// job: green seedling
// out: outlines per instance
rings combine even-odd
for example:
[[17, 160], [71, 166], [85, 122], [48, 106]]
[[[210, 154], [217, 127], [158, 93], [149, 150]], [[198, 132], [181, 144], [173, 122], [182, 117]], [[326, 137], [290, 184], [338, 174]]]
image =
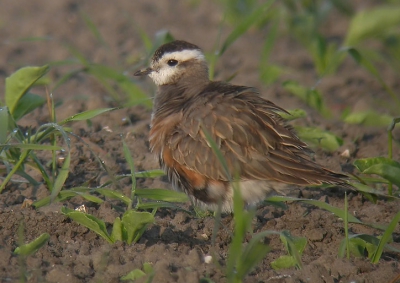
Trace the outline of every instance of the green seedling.
[[300, 85], [298, 82], [292, 81], [287, 81], [283, 83], [283, 87], [292, 94], [299, 98], [303, 101], [308, 105], [319, 112], [322, 115], [327, 118], [331, 116], [332, 115], [330, 111], [324, 102], [321, 94], [318, 90], [314, 89], [309, 89], [305, 87]]
[[289, 268], [294, 267], [301, 269], [302, 265], [300, 260], [300, 256], [301, 256], [307, 244], [307, 239], [303, 237], [295, 237], [291, 235], [288, 231], [285, 231], [280, 234], [280, 238], [286, 249], [289, 254], [281, 256], [276, 260], [271, 263], [271, 267], [276, 270], [285, 269]]
[[256, 9], [253, 13], [246, 17], [242, 20], [235, 26], [233, 30], [222, 43], [220, 48], [215, 47], [215, 51], [210, 54], [206, 54], [209, 62], [209, 75], [211, 80], [214, 79], [215, 71], [215, 67], [218, 60], [240, 36], [241, 36], [253, 26], [263, 20], [265, 20], [265, 17], [268, 16], [267, 12], [269, 8], [270, 8], [274, 1], [273, 0], [269, 0]]
[[287, 110], [288, 113], [282, 112], [277, 112], [281, 117], [287, 121], [290, 121], [306, 117], [307, 115], [306, 111], [302, 109], [295, 109], [291, 110]]
[[372, 110], [369, 110], [365, 111], [351, 113], [347, 113], [341, 117], [345, 123], [353, 124], [357, 124], [367, 126], [384, 126], [390, 124], [393, 119], [390, 115], [382, 114], [376, 112]]
[[117, 241], [124, 241], [130, 244], [138, 241], [147, 225], [154, 222], [154, 217], [152, 213], [129, 210], [126, 211], [121, 220], [119, 217], [114, 220], [113, 229], [111, 234], [108, 233], [106, 225], [102, 220], [97, 218], [92, 215], [63, 207], [61, 212], [78, 223], [86, 227], [99, 235], [104, 239], [110, 243], [114, 243]]
[[[384, 179], [380, 183], [386, 183], [385, 179], [386, 180], [400, 188], [400, 163], [391, 159], [384, 157], [376, 157], [372, 158], [359, 159], [353, 162], [355, 166], [362, 174], [372, 174], [377, 175]], [[389, 190], [388, 194], [391, 196], [393, 191]]]
[[122, 277], [121, 278], [122, 281], [130, 281], [130, 280], [134, 281], [136, 280], [144, 277], [147, 276], [147, 277], [146, 281], [142, 281], [140, 282], [150, 283], [152, 282], [155, 274], [155, 272], [151, 264], [146, 262], [145, 262], [142, 269], [135, 269], [130, 272], [126, 275]]
[[[123, 141], [123, 150], [124, 156], [130, 168], [131, 173], [123, 176], [114, 178], [115, 181], [130, 177], [132, 184], [130, 198], [117, 191], [107, 187], [113, 183], [104, 184], [97, 188], [78, 187], [62, 191], [57, 196], [57, 200], [64, 200], [78, 195], [89, 201], [102, 204], [103, 200], [93, 195], [94, 193], [103, 195], [105, 197], [119, 200], [127, 206], [127, 208], [121, 219], [118, 217], [114, 220], [111, 234], [109, 234], [104, 221], [86, 213], [65, 208], [61, 209], [63, 213], [78, 223], [88, 228], [99, 235], [111, 244], [117, 241], [123, 241], [130, 244], [139, 240], [148, 225], [154, 222], [154, 215], [159, 207], [171, 207], [178, 208], [170, 202], [185, 202], [189, 200], [186, 194], [164, 189], [136, 189], [136, 177], [151, 177], [160, 175], [160, 171], [146, 172], [135, 172], [133, 160], [127, 144]], [[34, 203], [34, 207], [39, 207], [47, 204], [51, 199], [46, 198]], [[144, 202], [143, 199], [155, 201], [153, 202]], [[151, 209], [152, 213], [141, 210], [148, 210]]]
[[48, 233], [44, 233], [39, 236], [39, 237], [35, 239], [31, 242], [20, 246], [15, 249], [14, 252], [16, 254], [27, 256], [32, 255], [37, 252], [40, 248], [46, 244], [50, 238], [50, 236]]
[[[363, 257], [367, 256], [371, 261], [373, 263], [378, 263], [382, 255], [384, 249], [388, 251], [399, 253], [400, 250], [395, 248], [389, 244], [392, 240], [391, 236], [394, 231], [397, 224], [400, 218], [400, 211], [394, 217], [390, 223], [387, 227], [382, 236], [376, 237], [371, 235], [365, 234], [356, 234], [348, 235], [341, 243], [339, 250], [339, 256], [343, 257], [345, 253], [345, 250], [352, 255], [356, 257]], [[345, 243], [348, 241], [348, 244]]]
[[374, 37], [383, 36], [391, 31], [391, 30], [396, 28], [400, 22], [400, 7], [396, 6], [383, 5], [377, 7], [370, 10], [364, 10], [357, 13], [352, 19], [344, 42], [346, 46], [354, 46], [366, 40]]
[[319, 147], [325, 150], [332, 152], [336, 150], [343, 144], [343, 140], [332, 133], [331, 132], [312, 127], [308, 127], [294, 126], [295, 129], [300, 139], [308, 143], [312, 147]]
[[[39, 184], [26, 171], [26, 166], [32, 167], [38, 170], [51, 193], [50, 199], [53, 200], [58, 196], [68, 176], [70, 161], [70, 140], [68, 136], [69, 128], [63, 126], [68, 122], [73, 121], [87, 120], [114, 108], [91, 110], [70, 117], [58, 123], [56, 121], [53, 101], [50, 95], [49, 105], [52, 122], [40, 126], [33, 135], [29, 128], [25, 133], [18, 126], [17, 121], [35, 109], [43, 104], [46, 100], [37, 95], [30, 93], [30, 88], [43, 77], [49, 70], [48, 66], [42, 67], [26, 67], [21, 69], [6, 79], [5, 105], [0, 107], [0, 117], [1, 121], [0, 134], [1, 138], [0, 151], [0, 161], [5, 165], [7, 174], [0, 187], [0, 193], [15, 174], [17, 174], [23, 177], [30, 183], [35, 186]], [[51, 150], [53, 154], [51, 172], [49, 173], [34, 152], [37, 150]], [[56, 136], [61, 136], [68, 150], [60, 170], [56, 168], [56, 152], [63, 149], [56, 142]], [[50, 139], [52, 144], [42, 144], [46, 139]]]
[[386, 84], [377, 67], [375, 67], [373, 63], [368, 59], [372, 55], [368, 56], [364, 52], [355, 48], [344, 48], [343, 50], [348, 52], [350, 55], [359, 65], [363, 67], [376, 78], [381, 85], [385, 90], [392, 98], [394, 102], [398, 105], [400, 105], [400, 100], [394, 91]]
[[271, 27], [268, 33], [262, 50], [260, 64], [259, 69], [259, 73], [260, 79], [264, 84], [268, 85], [273, 83], [277, 81], [278, 79], [285, 71], [284, 67], [276, 65], [271, 63], [269, 59], [273, 48], [277, 38], [278, 37], [279, 19], [276, 19], [271, 22]]

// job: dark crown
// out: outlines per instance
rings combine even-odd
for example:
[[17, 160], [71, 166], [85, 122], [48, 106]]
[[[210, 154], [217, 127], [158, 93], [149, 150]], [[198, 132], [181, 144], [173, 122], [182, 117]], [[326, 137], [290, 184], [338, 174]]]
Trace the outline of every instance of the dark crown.
[[153, 62], [157, 62], [164, 54], [178, 51], [187, 50], [197, 50], [201, 51], [201, 49], [197, 46], [188, 42], [180, 40], [177, 40], [164, 44], [157, 49], [154, 54], [152, 60]]

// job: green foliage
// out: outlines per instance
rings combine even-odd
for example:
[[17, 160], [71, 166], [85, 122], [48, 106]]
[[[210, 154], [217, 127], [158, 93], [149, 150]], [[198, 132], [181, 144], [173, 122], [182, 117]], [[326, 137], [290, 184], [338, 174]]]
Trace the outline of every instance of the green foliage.
[[355, 161], [354, 160], [354, 164], [359, 171], [364, 174], [375, 174], [391, 182], [400, 188], [400, 163], [391, 159], [384, 157], [375, 157], [371, 158], [359, 159]]
[[343, 120], [345, 123], [354, 124], [358, 124], [368, 126], [385, 126], [389, 124], [393, 119], [393, 117], [384, 114], [380, 114], [372, 110], [367, 110], [369, 111], [364, 111], [351, 113], [344, 115]]
[[287, 81], [283, 83], [283, 87], [292, 94], [296, 96], [306, 103], [311, 107], [316, 110], [322, 115], [325, 117], [329, 117], [332, 115], [330, 111], [323, 101], [323, 98], [321, 94], [318, 90], [314, 89], [308, 89], [302, 86], [297, 82], [293, 81]]
[[40, 248], [46, 244], [50, 238], [50, 236], [48, 233], [44, 233], [39, 236], [39, 237], [35, 239], [31, 242], [27, 244], [22, 245], [18, 247], [14, 250], [14, 253], [17, 254], [27, 256], [32, 255], [37, 252]]
[[[15, 112], [19, 113], [19, 118], [21, 118], [22, 112], [26, 114], [38, 107], [42, 105], [45, 101], [44, 99], [40, 100], [42, 98], [32, 94], [28, 94], [29, 89], [42, 77], [49, 71], [49, 67], [46, 65], [41, 67], [28, 67], [22, 68], [17, 71], [6, 79], [5, 90], [5, 103], [9, 110], [11, 115], [14, 115]], [[37, 107], [33, 108], [30, 104], [31, 102], [30, 98]], [[29, 98], [22, 101], [21, 100], [25, 95], [29, 95]], [[42, 103], [38, 103], [39, 100]], [[14, 117], [15, 121], [17, 119]]]
[[122, 220], [118, 217], [114, 220], [113, 229], [111, 234], [108, 233], [105, 222], [92, 215], [63, 207], [61, 212], [78, 223], [88, 228], [99, 235], [104, 239], [110, 243], [114, 243], [117, 241], [124, 241], [130, 244], [139, 240], [148, 224], [154, 223], [154, 215], [148, 212], [140, 212], [133, 210], [128, 210], [122, 215]]
[[377, 37], [381, 37], [386, 35], [396, 28], [400, 22], [400, 7], [396, 6], [379, 6], [375, 8], [370, 10], [364, 10], [359, 12], [352, 18], [347, 35], [345, 41], [345, 46], [353, 46], [358, 44], [367, 39]]
[[135, 269], [130, 272], [126, 275], [120, 278], [123, 281], [133, 280], [133, 281], [141, 278], [147, 276], [145, 283], [151, 283], [155, 274], [155, 272], [151, 264], [146, 262], [145, 262], [142, 269]]
[[[70, 140], [68, 136], [69, 129], [62, 126], [68, 122], [84, 120], [90, 119], [107, 111], [115, 110], [113, 108], [92, 110], [77, 114], [64, 120], [59, 123], [56, 123], [54, 104], [51, 95], [49, 99], [51, 105], [50, 109], [53, 122], [41, 125], [33, 135], [29, 129], [25, 132], [18, 126], [17, 121], [33, 110], [42, 105], [47, 100], [29, 92], [32, 86], [44, 76], [49, 70], [48, 66], [41, 67], [26, 67], [19, 70], [6, 79], [5, 106], [0, 108], [0, 132], [1, 136], [0, 153], [0, 160], [5, 166], [7, 170], [7, 175], [0, 186], [0, 192], [3, 190], [14, 174], [20, 175], [33, 185], [39, 185], [25, 170], [28, 164], [40, 172], [51, 194], [49, 198], [49, 201], [65, 197], [59, 195], [68, 176], [70, 163]], [[53, 158], [51, 172], [49, 172], [36, 155], [35, 150], [51, 150]], [[56, 136], [61, 136], [67, 149], [65, 157], [62, 166], [58, 169], [56, 165], [56, 151], [64, 149], [63, 147], [56, 144]], [[51, 145], [47, 144], [43, 144], [48, 138], [51, 142]]]
[[318, 128], [311, 127], [307, 127], [295, 126], [295, 129], [300, 139], [308, 143], [312, 147], [320, 147], [328, 151], [332, 152], [336, 150], [343, 144], [343, 140], [332, 133], [331, 132], [322, 130]]
[[255, 213], [254, 211], [247, 211], [243, 209], [244, 203], [242, 197], [241, 197], [239, 188], [234, 188], [234, 205], [233, 209], [235, 226], [231, 244], [230, 243], [226, 266], [226, 271], [228, 282], [241, 282], [250, 271], [257, 266], [270, 250], [269, 246], [262, 242], [263, 238], [268, 234], [273, 232], [265, 231], [257, 234], [253, 236], [247, 245], [243, 248], [243, 243], [246, 237], [246, 235], [250, 230], [251, 221]]
[[302, 109], [295, 109], [291, 110], [288, 110], [286, 111], [290, 113], [288, 114], [284, 112], [278, 112], [279, 115], [284, 119], [288, 121], [290, 121], [301, 118], [306, 117], [307, 115], [306, 111]]
[[307, 244], [307, 239], [304, 237], [295, 237], [291, 235], [288, 231], [281, 232], [280, 238], [284, 245], [289, 255], [285, 255], [281, 256], [276, 260], [271, 263], [271, 267], [276, 270], [285, 269], [289, 268], [294, 266], [300, 269], [302, 266], [300, 258]]

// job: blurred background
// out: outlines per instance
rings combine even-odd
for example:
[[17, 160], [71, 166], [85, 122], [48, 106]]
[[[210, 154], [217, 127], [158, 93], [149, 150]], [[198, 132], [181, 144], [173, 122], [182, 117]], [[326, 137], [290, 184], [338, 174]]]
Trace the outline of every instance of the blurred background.
[[[238, 255], [246, 268], [235, 282], [240, 282], [249, 272], [248, 282], [299, 282], [388, 282], [398, 275], [398, 248], [382, 254], [384, 245], [392, 240], [397, 247], [400, 239], [396, 224], [400, 218], [398, 203], [389, 201], [399, 196], [400, 178], [399, 148], [400, 132], [398, 128], [400, 110], [400, 0], [213, 0], [175, 0], [167, 1], [145, 0], [56, 0], [2, 0], [0, 7], [0, 278], [10, 281], [55, 282], [117, 282], [132, 270], [145, 269], [144, 263], [154, 264], [156, 282], [225, 282], [227, 277], [233, 278], [240, 266], [229, 259], [230, 251], [251, 248], [247, 255], [252, 261]], [[231, 236], [223, 229], [217, 232], [216, 245], [210, 241], [215, 224], [211, 216], [198, 217], [185, 196], [167, 189], [149, 192], [148, 188], [171, 188], [158, 169], [159, 165], [147, 146], [152, 100], [156, 89], [151, 80], [133, 77], [133, 73], [148, 64], [153, 53], [160, 45], [174, 39], [186, 40], [202, 48], [210, 65], [210, 78], [258, 88], [261, 96], [288, 110], [290, 114], [281, 113], [315, 152], [316, 161], [333, 170], [354, 173], [358, 192], [349, 192], [349, 222], [365, 224], [351, 227], [351, 240], [343, 225], [343, 207], [348, 206], [343, 191], [315, 188], [293, 188], [291, 194], [309, 199], [320, 209], [303, 206], [298, 199], [282, 210], [284, 202], [259, 208], [257, 215], [245, 214], [243, 238], [236, 241], [238, 248], [231, 249]], [[254, 226], [254, 233], [270, 229], [291, 232], [267, 241], [273, 250], [264, 258], [270, 248], [256, 239], [253, 246], [241, 244], [250, 241], [247, 233], [250, 221]], [[13, 253], [17, 246], [37, 238], [41, 233], [43, 247], [25, 261]], [[138, 245], [131, 245], [134, 237], [123, 238], [121, 219], [141, 220], [144, 214], [148, 217], [143, 227], [134, 232]], [[299, 256], [282, 255], [288, 239], [297, 240], [304, 267], [302, 271]], [[215, 248], [223, 264], [207, 265], [203, 257]], [[60, 214], [76, 213], [78, 207], [85, 222], [91, 214], [89, 226]], [[345, 252], [345, 236], [351, 255], [363, 260], [341, 260]], [[25, 236], [20, 222], [20, 218], [26, 221]], [[275, 263], [283, 258], [291, 261], [282, 265]], [[102, 224], [93, 228], [93, 219]], [[170, 202], [181, 202], [180, 207]]]

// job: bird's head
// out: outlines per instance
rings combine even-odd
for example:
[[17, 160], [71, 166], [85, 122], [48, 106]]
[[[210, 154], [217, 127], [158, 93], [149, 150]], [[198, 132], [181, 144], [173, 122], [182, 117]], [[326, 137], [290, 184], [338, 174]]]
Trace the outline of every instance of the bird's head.
[[195, 80], [197, 82], [208, 81], [208, 69], [204, 55], [199, 47], [185, 41], [177, 40], [172, 42], [164, 44], [155, 51], [151, 61], [150, 67], [135, 72], [134, 76], [141, 76], [148, 75], [154, 82], [157, 86], [176, 84], [187, 81], [187, 82]]

